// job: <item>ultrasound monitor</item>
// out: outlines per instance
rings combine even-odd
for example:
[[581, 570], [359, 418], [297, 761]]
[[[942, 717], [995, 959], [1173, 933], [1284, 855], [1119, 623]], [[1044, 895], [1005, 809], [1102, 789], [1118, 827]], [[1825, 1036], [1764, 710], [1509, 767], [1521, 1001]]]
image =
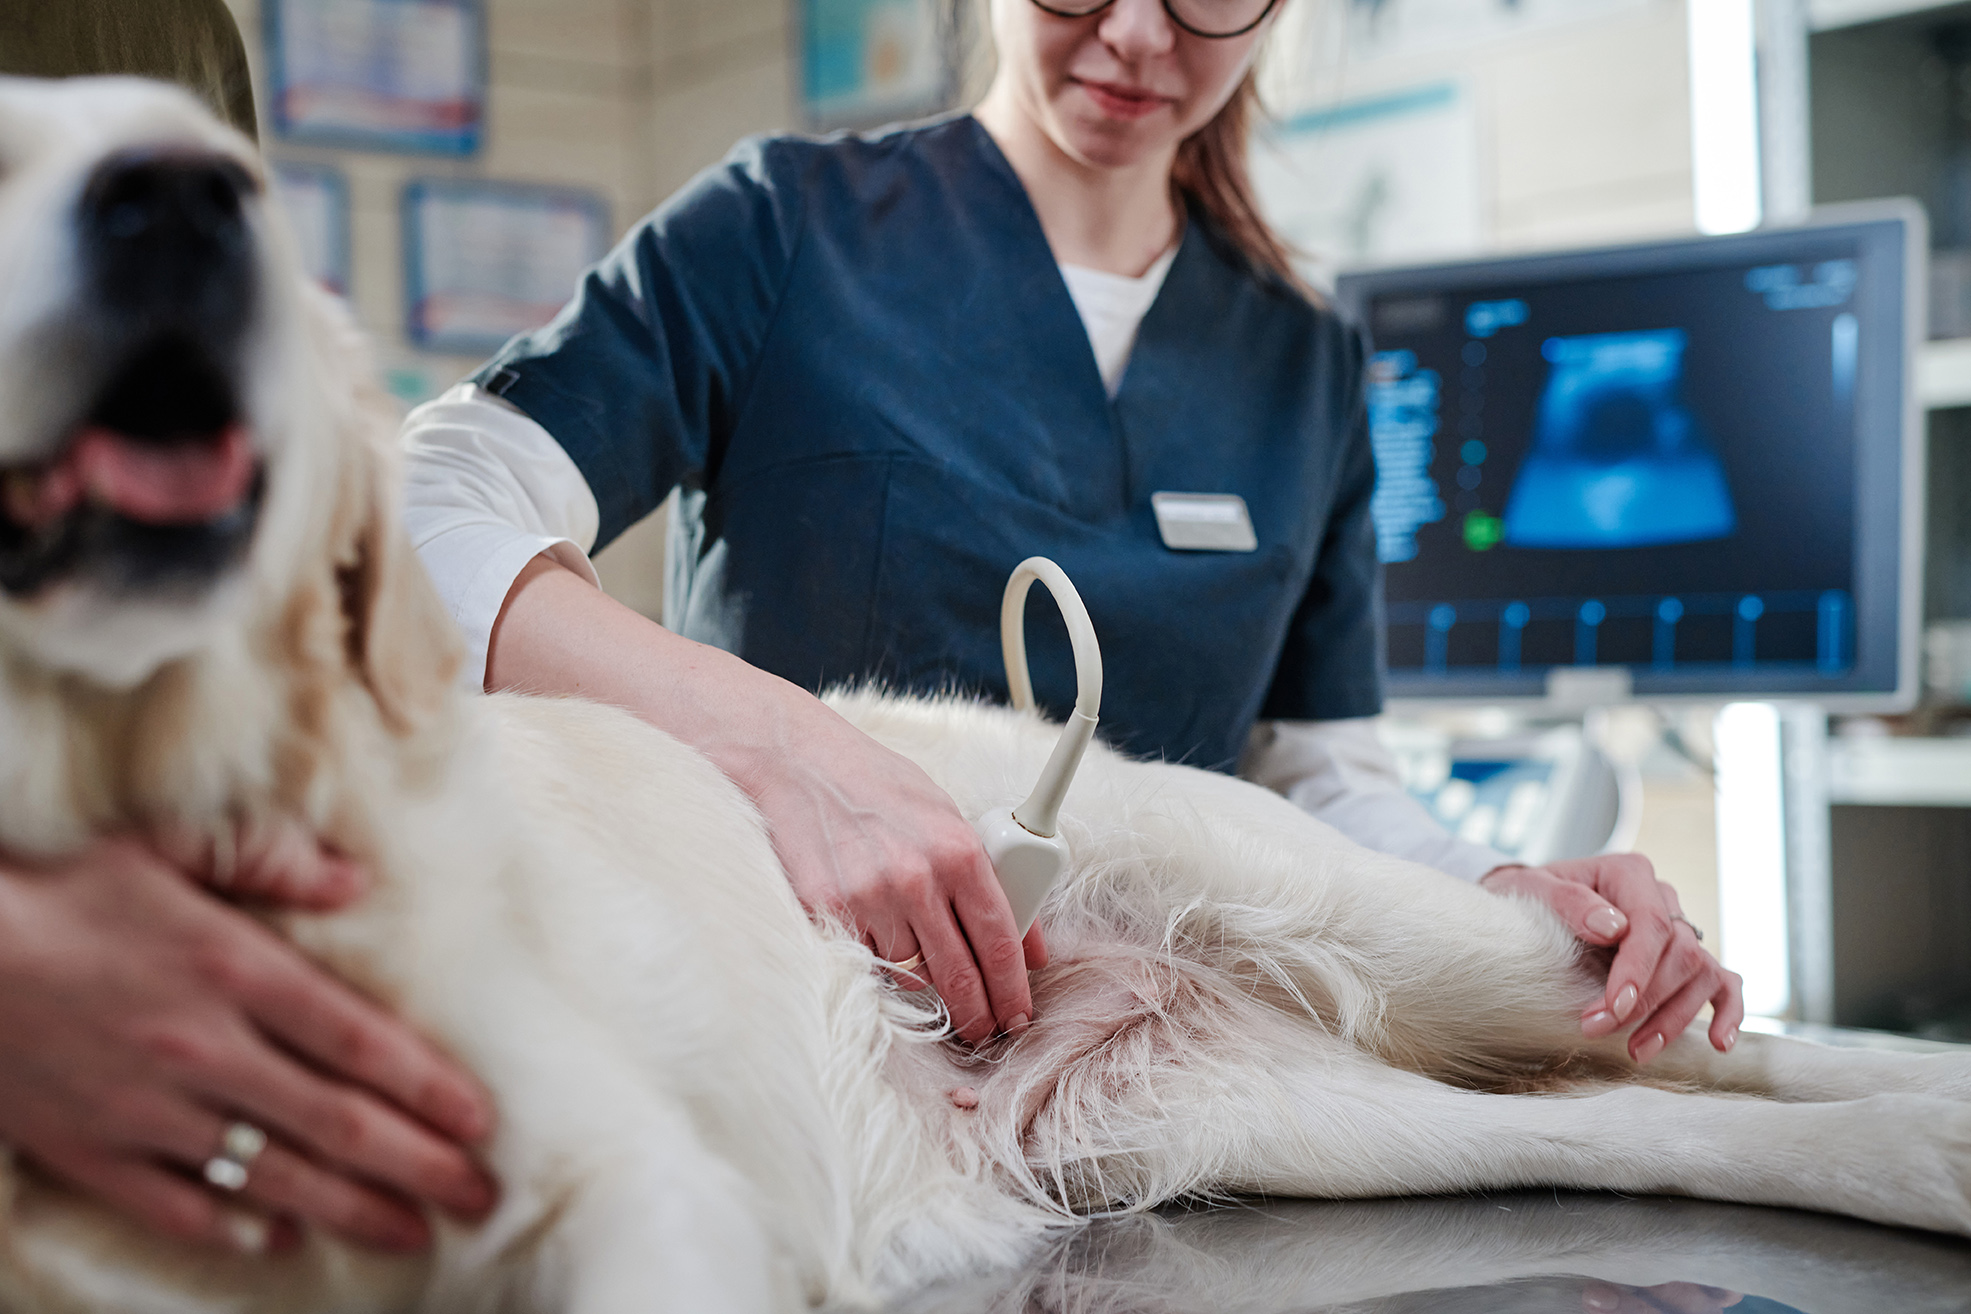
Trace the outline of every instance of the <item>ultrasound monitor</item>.
[[1800, 697], [1848, 711], [1903, 706], [1914, 696], [1920, 528], [1920, 416], [1911, 390], [1925, 235], [1919, 209], [1891, 203], [1827, 214], [1804, 226], [1603, 250], [1363, 272], [1340, 278], [1337, 298], [1373, 338], [1366, 406], [1378, 473], [1371, 509], [1385, 576], [1391, 698], [1540, 699], [1568, 680], [1644, 699]]

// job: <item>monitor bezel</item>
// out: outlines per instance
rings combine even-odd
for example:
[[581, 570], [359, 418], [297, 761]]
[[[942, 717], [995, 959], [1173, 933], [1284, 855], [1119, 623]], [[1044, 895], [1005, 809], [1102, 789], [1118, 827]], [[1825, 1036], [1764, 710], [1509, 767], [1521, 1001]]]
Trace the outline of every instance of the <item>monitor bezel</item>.
[[[1355, 323], [1366, 326], [1368, 301], [1388, 292], [1455, 290], [1508, 282], [1645, 273], [1687, 266], [1697, 251], [1706, 265], [1724, 259], [1759, 260], [1758, 251], [1810, 231], [1856, 229], [1863, 260], [1901, 259], [1904, 332], [1900, 341], [1879, 338], [1872, 352], [1898, 351], [1901, 359], [1884, 374], [1902, 379], [1896, 517], [1899, 526], [1895, 621], [1894, 688], [1831, 688], [1802, 680], [1797, 687], [1756, 666], [1739, 676], [1707, 671], [1697, 689], [1640, 666], [1550, 667], [1550, 672], [1607, 672], [1611, 680], [1590, 682], [1601, 689], [1620, 685], [1628, 691], [1595, 700], [1683, 705], [1746, 701], [1805, 701], [1837, 713], [1895, 713], [1913, 706], [1918, 696], [1925, 502], [1924, 410], [1915, 384], [1927, 323], [1927, 216], [1916, 201], [1898, 198], [1819, 207], [1796, 221], [1771, 223], [1744, 233], [1527, 254], [1495, 255], [1458, 261], [1362, 267], [1343, 272], [1334, 284], [1336, 305]], [[1426, 676], [1385, 670], [1386, 706], [1394, 712], [1490, 705], [1551, 709], [1558, 702], [1550, 687], [1529, 691], [1525, 685], [1543, 676], [1524, 675], [1511, 683], [1496, 675]]]

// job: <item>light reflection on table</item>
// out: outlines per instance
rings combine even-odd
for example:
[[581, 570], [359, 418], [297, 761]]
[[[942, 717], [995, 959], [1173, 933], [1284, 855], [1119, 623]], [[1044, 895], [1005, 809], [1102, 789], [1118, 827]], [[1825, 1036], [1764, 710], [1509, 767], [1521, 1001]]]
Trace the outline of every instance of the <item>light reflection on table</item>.
[[1971, 1314], [1971, 1242], [1818, 1214], [1675, 1199], [1638, 1199], [1549, 1191], [1448, 1198], [1352, 1202], [1245, 1202], [1100, 1221], [1051, 1248], [1022, 1273], [991, 1275], [929, 1291], [896, 1308], [902, 1314], [1430, 1314], [1735, 1314]]

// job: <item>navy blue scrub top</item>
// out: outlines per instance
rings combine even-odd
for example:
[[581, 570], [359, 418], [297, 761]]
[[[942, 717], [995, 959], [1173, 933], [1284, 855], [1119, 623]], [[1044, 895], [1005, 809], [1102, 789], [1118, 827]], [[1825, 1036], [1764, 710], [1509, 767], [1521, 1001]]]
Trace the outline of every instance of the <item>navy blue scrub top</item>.
[[[870, 679], [898, 689], [1006, 695], [996, 620], [1005, 579], [1022, 558], [1043, 553], [1065, 568], [1090, 608], [1106, 664], [1102, 735], [1125, 751], [1231, 770], [1255, 718], [1343, 719], [1380, 711], [1380, 588], [1369, 509], [1374, 473], [1363, 410], [1361, 342], [1334, 316], [1244, 260], [1197, 206], [1114, 399], [1107, 395], [1086, 333], [1022, 184], [981, 124], [962, 116], [864, 137], [751, 140], [644, 220], [592, 271], [552, 325], [514, 339], [474, 377], [551, 432], [582, 470], [600, 505], [599, 549], [683, 486], [670, 541], [665, 625], [812, 689]], [[1158, 492], [1237, 493], [1247, 503], [1260, 546], [1252, 553], [1173, 551], [1162, 544], [1150, 499]], [[1065, 630], [1044, 588], [1029, 596], [1028, 641], [1037, 699], [1057, 717], [1072, 708], [1076, 685]]]

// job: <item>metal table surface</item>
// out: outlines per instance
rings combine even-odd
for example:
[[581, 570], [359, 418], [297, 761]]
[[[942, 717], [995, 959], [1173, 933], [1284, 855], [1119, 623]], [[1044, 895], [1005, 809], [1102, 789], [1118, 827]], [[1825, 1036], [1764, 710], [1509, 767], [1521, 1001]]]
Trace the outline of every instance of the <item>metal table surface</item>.
[[1971, 1241], [1812, 1213], [1674, 1199], [1531, 1190], [1464, 1197], [1345, 1202], [1245, 1202], [1101, 1220], [1062, 1240], [1021, 1273], [991, 1275], [926, 1291], [897, 1308], [897, 1314], [1419, 1314], [1804, 1314], [1971, 1314]]

